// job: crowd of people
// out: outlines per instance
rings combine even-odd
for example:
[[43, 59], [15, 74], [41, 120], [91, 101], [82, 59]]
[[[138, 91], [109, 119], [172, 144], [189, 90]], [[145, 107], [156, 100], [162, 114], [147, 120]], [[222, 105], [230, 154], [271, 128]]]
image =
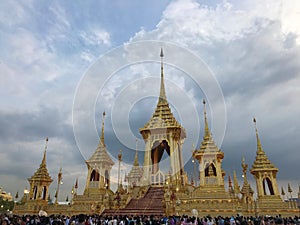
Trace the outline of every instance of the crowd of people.
[[236, 215], [238, 216], [224, 217], [220, 216], [216, 217], [207, 216], [203, 217], [177, 216], [168, 216], [170, 217], [162, 216], [118, 216], [86, 215], [82, 214], [70, 217], [61, 215], [42, 216], [32, 215], [16, 216], [18, 215], [8, 215], [4, 214], [0, 216], [0, 225], [300, 225], [300, 216], [291, 217], [271, 216], [247, 217]]

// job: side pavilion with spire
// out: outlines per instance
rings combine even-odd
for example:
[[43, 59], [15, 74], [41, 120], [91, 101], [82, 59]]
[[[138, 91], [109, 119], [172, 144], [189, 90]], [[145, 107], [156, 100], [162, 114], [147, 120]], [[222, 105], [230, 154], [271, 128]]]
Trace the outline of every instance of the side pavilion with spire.
[[39, 168], [37, 170], [28, 180], [30, 184], [30, 189], [28, 198], [30, 199], [28, 200], [39, 200], [43, 202], [47, 203], [48, 199], [49, 191], [49, 187], [52, 182], [53, 181], [48, 172], [47, 166], [46, 163], [46, 153], [48, 141], [48, 138], [46, 138], [46, 142], [45, 147], [43, 158]]
[[47, 151], [48, 142], [48, 138], [46, 138], [46, 140], [43, 157], [42, 161], [39, 167], [33, 175], [29, 178], [28, 179], [30, 186], [29, 190], [24, 189], [24, 195], [21, 201], [22, 205], [16, 205], [14, 209], [14, 212], [18, 214], [33, 213], [37, 212], [40, 210], [46, 210], [48, 205], [49, 193], [49, 187], [53, 180], [52, 179], [49, 174], [47, 167], [46, 155]]
[[81, 213], [85, 212], [94, 213], [98, 213], [102, 212], [105, 208], [108, 209], [114, 207], [114, 198], [115, 194], [111, 189], [110, 183], [111, 179], [110, 175], [112, 167], [114, 163], [107, 151], [105, 142], [104, 137], [104, 126], [105, 112], [103, 112], [102, 121], [102, 125], [101, 134], [100, 138], [99, 143], [95, 151], [92, 155], [86, 162], [88, 170], [87, 176], [86, 183], [83, 195], [75, 195], [73, 199], [73, 212]]
[[262, 147], [260, 139], [258, 134], [258, 130], [256, 124], [256, 120], [254, 117], [253, 121], [255, 125], [255, 128], [257, 144], [256, 157], [250, 170], [251, 174], [254, 176], [256, 182], [257, 196], [257, 213], [264, 214], [271, 214], [276, 211], [283, 215], [290, 215], [293, 210], [296, 216], [297, 210], [296, 206], [296, 202], [285, 202], [281, 199], [277, 183], [276, 175], [277, 177], [278, 168], [270, 161]]
[[84, 192], [84, 194], [96, 192], [99, 190], [104, 189], [110, 189], [110, 172], [114, 163], [107, 151], [104, 139], [104, 124], [105, 112], [103, 112], [102, 125], [101, 135], [99, 143], [94, 153], [93, 154], [86, 162], [88, 169], [88, 173], [86, 181], [86, 186]]

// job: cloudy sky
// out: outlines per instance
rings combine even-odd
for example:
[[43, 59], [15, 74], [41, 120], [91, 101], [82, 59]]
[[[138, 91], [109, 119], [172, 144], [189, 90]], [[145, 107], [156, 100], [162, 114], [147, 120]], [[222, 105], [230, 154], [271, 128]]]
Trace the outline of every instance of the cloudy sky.
[[[214, 139], [225, 154], [223, 169], [230, 175], [235, 170], [241, 179], [241, 160], [244, 156], [250, 168], [254, 160], [256, 148], [255, 129], [252, 120], [255, 115], [263, 148], [271, 161], [279, 168], [278, 183], [286, 189], [287, 183], [291, 183], [295, 196], [299, 185], [300, 107], [300, 3], [296, 0], [284, 0], [207, 1], [186, 0], [172, 1], [90, 1], [0, 1], [0, 96], [1, 100], [0, 111], [0, 186], [14, 195], [18, 191], [22, 193], [24, 188], [29, 186], [27, 180], [37, 169], [42, 159], [46, 137], [49, 137], [47, 156], [48, 171], [54, 180], [50, 188], [54, 196], [59, 168], [63, 168], [63, 183], [59, 200], [64, 200], [78, 177], [79, 191], [83, 191], [87, 172], [85, 163], [98, 145], [102, 111], [107, 111], [105, 137], [107, 148], [115, 162], [119, 149], [123, 150], [122, 176], [129, 170], [134, 156], [137, 137], [140, 164], [143, 160], [143, 142], [138, 130], [150, 119], [156, 104], [160, 79], [160, 47], [164, 48], [166, 91], [174, 115], [186, 129], [187, 135], [183, 148], [185, 167], [189, 175], [194, 174], [190, 157], [193, 143], [198, 149], [203, 133], [203, 110], [202, 99], [206, 97], [209, 121]], [[117, 166], [112, 169], [112, 178], [117, 181]], [[249, 172], [248, 177], [254, 188], [253, 179]]]

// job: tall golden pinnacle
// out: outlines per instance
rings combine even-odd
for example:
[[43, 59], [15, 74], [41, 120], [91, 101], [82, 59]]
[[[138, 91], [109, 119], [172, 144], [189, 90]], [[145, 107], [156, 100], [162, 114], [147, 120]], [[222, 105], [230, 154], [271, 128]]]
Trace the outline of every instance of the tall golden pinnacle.
[[45, 165], [46, 167], [46, 153], [48, 142], [48, 138], [47, 136], [44, 150], [44, 153], [42, 161], [42, 165]]
[[204, 139], [210, 138], [211, 134], [209, 128], [207, 118], [206, 107], [206, 103], [205, 99], [203, 99], [204, 111], [205, 128], [204, 131]]
[[258, 133], [257, 124], [256, 123], [256, 119], [254, 116], [253, 121], [255, 125], [256, 136], [257, 142], [257, 153], [264, 153], [263, 149], [262, 148]]
[[102, 125], [101, 138], [101, 142], [103, 146], [105, 146], [104, 137], [104, 126], [105, 114], [106, 116], [105, 112], [105, 110], [102, 115]]
[[49, 185], [52, 181], [51, 177], [50, 177], [47, 169], [46, 158], [46, 154], [48, 143], [48, 138], [47, 136], [44, 151], [44, 153], [42, 161], [39, 168], [37, 170], [31, 178], [29, 178], [29, 182], [30, 182], [34, 180], [41, 179], [47, 179], [49, 181]]
[[170, 128], [174, 129], [175, 127], [181, 129], [177, 129], [178, 131], [176, 135], [177, 137], [179, 136], [185, 139], [186, 135], [185, 131], [178, 122], [173, 115], [168, 103], [166, 95], [165, 87], [164, 82], [163, 59], [164, 53], [163, 55], [163, 51], [161, 48], [161, 54], [160, 52], [161, 60], [161, 75], [160, 92], [155, 110], [150, 120], [145, 124], [143, 128], [140, 128], [140, 131], [143, 136], [143, 137], [147, 137], [149, 133], [148, 132], [153, 129], [170, 127]]
[[163, 61], [164, 53], [163, 55], [163, 50], [161, 47], [161, 54], [160, 52], [161, 62], [161, 84], [160, 89], [159, 102], [157, 102], [163, 104], [167, 103], [166, 93], [165, 91], [164, 80], [164, 76]]

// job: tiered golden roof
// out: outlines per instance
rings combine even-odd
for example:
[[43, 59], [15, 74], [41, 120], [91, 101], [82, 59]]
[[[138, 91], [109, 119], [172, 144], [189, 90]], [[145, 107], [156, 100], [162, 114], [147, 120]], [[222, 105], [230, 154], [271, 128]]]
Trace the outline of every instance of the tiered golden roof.
[[203, 140], [200, 147], [200, 152], [219, 152], [223, 154], [224, 155], [223, 151], [222, 153], [221, 151], [214, 142], [214, 141], [211, 134], [208, 124], [207, 116], [206, 111], [206, 102], [207, 101], [203, 100], [204, 110], [204, 121], [205, 125], [204, 130]]
[[161, 78], [160, 93], [157, 105], [155, 111], [152, 116], [150, 120], [146, 123], [144, 127], [140, 129], [141, 132], [147, 130], [161, 128], [180, 128], [182, 131], [182, 135], [186, 136], [184, 128], [183, 128], [173, 115], [169, 106], [169, 104], [166, 97], [166, 93], [164, 83], [163, 59], [164, 53], [163, 55], [163, 51], [161, 48], [161, 55], [160, 53], [161, 61]]
[[39, 167], [34, 174], [34, 175], [29, 178], [28, 181], [33, 181], [33, 180], [37, 181], [38, 180], [45, 181], [51, 183], [53, 181], [48, 172], [47, 166], [46, 163], [46, 152], [47, 148], [48, 138], [47, 138], [43, 157], [42, 161]]
[[104, 140], [104, 122], [105, 112], [103, 112], [103, 115], [102, 128], [100, 140], [98, 145], [97, 148], [93, 154], [86, 162], [92, 166], [96, 163], [100, 163], [99, 162], [108, 164], [112, 166], [114, 163], [110, 156], [109, 155], [107, 151], [106, 146]]
[[143, 171], [139, 164], [138, 159], [138, 150], [136, 147], [136, 152], [133, 165], [130, 171], [126, 176], [125, 174], [125, 181], [128, 181], [128, 184], [131, 186], [137, 185], [141, 178], [143, 173]]
[[142, 171], [139, 165], [138, 158], [138, 153], [137, 150], [135, 156], [133, 166], [129, 174], [127, 175], [135, 175], [140, 176], [142, 175]]
[[264, 170], [267, 171], [278, 171], [278, 168], [274, 166], [274, 165], [268, 158], [263, 149], [261, 145], [256, 124], [256, 119], [254, 118], [253, 120], [255, 124], [256, 137], [257, 141], [257, 146], [256, 157], [254, 162], [250, 171], [252, 173], [256, 173], [254, 172]]

